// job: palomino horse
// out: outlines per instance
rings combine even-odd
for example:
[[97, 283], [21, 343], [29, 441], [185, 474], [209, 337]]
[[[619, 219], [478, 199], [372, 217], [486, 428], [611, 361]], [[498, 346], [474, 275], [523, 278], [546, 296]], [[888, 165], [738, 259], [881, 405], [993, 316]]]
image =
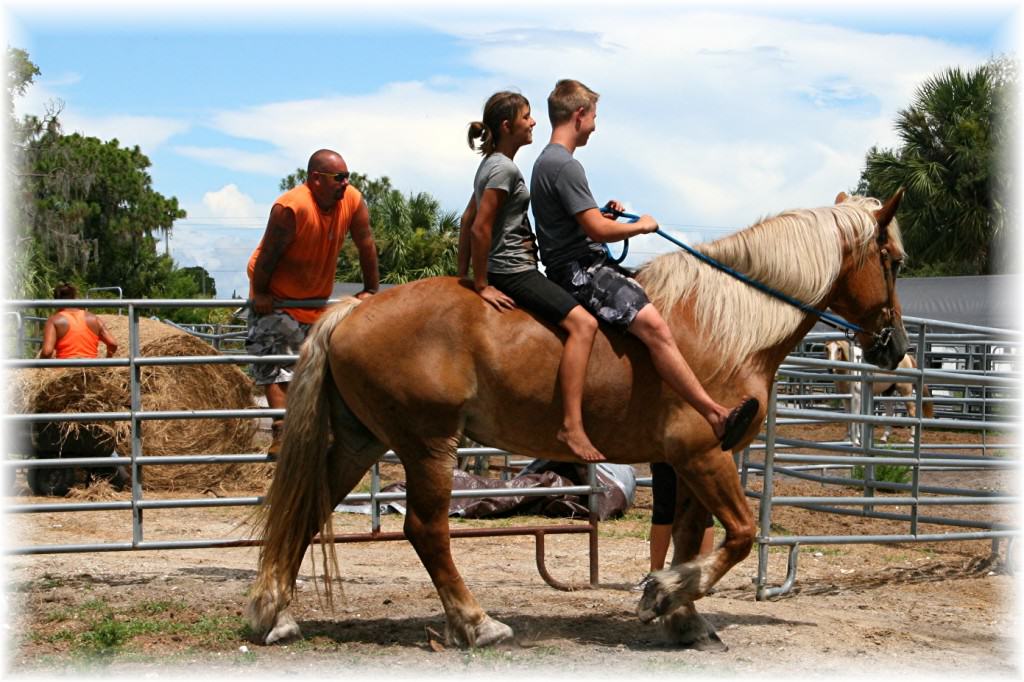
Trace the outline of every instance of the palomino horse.
[[[906, 398], [905, 404], [908, 416], [912, 417], [916, 416], [916, 404], [913, 399], [914, 383], [894, 380], [890, 381], [881, 381], [871, 382], [873, 396], [898, 394]], [[861, 363], [862, 350], [844, 339], [826, 342], [828, 360]], [[844, 400], [849, 414], [862, 414], [862, 390], [860, 381], [846, 381], [837, 379], [835, 383], [838, 393], [851, 394], [851, 398]], [[863, 424], [849, 422], [848, 427], [850, 439], [854, 445], [860, 445]], [[907, 354], [899, 362], [898, 369], [915, 369], [918, 365], [912, 355]], [[931, 402], [923, 402], [922, 411], [925, 417], [930, 418], [934, 416], [934, 408]], [[884, 404], [885, 414], [892, 417], [895, 413], [895, 405], [887, 400]], [[892, 428], [886, 424], [879, 442], [887, 443]], [[848, 370], [836, 368], [831, 370], [838, 375], [847, 375]], [[922, 396], [931, 396], [927, 386], [923, 386]], [[909, 441], [913, 440], [912, 432]]]
[[[453, 564], [447, 515], [457, 443], [462, 433], [480, 443], [537, 458], [577, 462], [556, 436], [562, 419], [556, 371], [562, 354], [563, 334], [519, 309], [500, 313], [455, 278], [432, 278], [394, 288], [361, 302], [348, 298], [325, 312], [303, 345], [289, 394], [285, 433], [274, 477], [263, 504], [259, 566], [247, 613], [254, 635], [265, 644], [299, 635], [299, 627], [287, 610], [305, 551], [319, 532], [325, 593], [330, 604], [331, 577], [336, 571], [331, 512], [389, 447], [403, 462], [409, 486], [404, 531], [433, 581], [446, 615], [448, 640], [467, 646], [485, 646], [513, 637], [512, 629], [486, 615]], [[644, 622], [660, 617], [667, 632], [679, 643], [700, 648], [725, 647], [693, 606], [729, 569], [749, 554], [757, 529], [729, 452], [723, 452], [709, 425], [662, 382], [645, 346], [631, 335], [603, 330], [594, 343], [585, 389], [584, 417], [591, 440], [613, 463], [669, 462], [678, 474], [673, 566], [656, 574], [641, 597], [637, 613]], [[878, 200], [840, 195], [835, 206], [787, 212], [702, 247], [706, 254], [788, 295], [834, 311], [860, 326], [859, 341], [869, 347], [868, 360], [886, 368], [894, 368], [908, 347], [893, 279], [904, 252], [894, 218], [901, 192], [883, 206]], [[760, 413], [736, 448], [743, 448], [757, 434], [777, 367], [818, 318], [774, 299], [679, 251], [655, 258], [636, 275], [671, 327], [675, 341], [711, 395], [720, 403], [734, 406], [746, 395], [760, 399]], [[710, 554], [695, 560], [709, 512], [725, 527], [725, 540]]]

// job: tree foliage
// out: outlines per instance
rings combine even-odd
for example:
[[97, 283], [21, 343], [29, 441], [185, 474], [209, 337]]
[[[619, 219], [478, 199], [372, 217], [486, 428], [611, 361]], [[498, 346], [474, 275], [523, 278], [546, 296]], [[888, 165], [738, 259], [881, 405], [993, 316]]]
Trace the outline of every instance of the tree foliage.
[[[168, 255], [159, 253], [159, 237], [168, 235], [175, 220], [186, 216], [174, 197], [167, 198], [154, 190], [148, 170], [151, 163], [138, 146], [123, 148], [116, 139], [106, 141], [78, 134], [64, 134], [60, 122], [60, 104], [51, 105], [44, 116], [14, 117], [13, 100], [22, 95], [40, 72], [24, 50], [9, 48], [7, 94], [10, 153], [8, 225], [8, 252], [15, 254], [8, 267], [9, 293], [19, 298], [49, 298], [56, 283], [69, 280], [83, 292], [92, 287], [119, 286], [127, 298], [210, 298], [216, 293], [210, 276], [203, 268], [179, 269]], [[209, 315], [201, 310], [167, 313], [180, 321], [196, 321]]]
[[[425, 192], [406, 195], [393, 187], [389, 178], [385, 176], [375, 179], [353, 172], [349, 182], [361, 191], [369, 209], [371, 227], [378, 250], [379, 268], [382, 282], [396, 284], [433, 276], [454, 275], [457, 269], [459, 218], [455, 212], [443, 210], [436, 198]], [[357, 248], [351, 240], [346, 240], [340, 255], [336, 276], [338, 281], [349, 282], [362, 281]], [[305, 181], [307, 176], [305, 169], [298, 169], [280, 181], [280, 190], [286, 191]]]
[[909, 107], [899, 112], [895, 125], [902, 144], [898, 149], [870, 149], [857, 192], [881, 198], [889, 197], [901, 186], [907, 189], [898, 216], [909, 256], [908, 273], [914, 276], [988, 274], [998, 271], [1004, 262], [1001, 248], [1008, 224], [1007, 205], [1009, 190], [1016, 171], [1002, 154], [1014, 148], [1012, 139], [1013, 89], [1016, 84], [1015, 62], [1004, 58], [967, 72], [952, 67], [922, 83]]

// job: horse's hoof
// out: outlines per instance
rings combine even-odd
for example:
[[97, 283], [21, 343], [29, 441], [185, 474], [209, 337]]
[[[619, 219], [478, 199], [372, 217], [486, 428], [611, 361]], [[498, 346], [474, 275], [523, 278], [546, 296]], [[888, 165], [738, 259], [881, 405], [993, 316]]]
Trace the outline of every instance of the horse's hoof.
[[641, 622], [648, 623], [655, 619], [672, 613], [684, 604], [697, 598], [701, 572], [699, 568], [691, 564], [683, 564], [654, 574], [647, 583], [637, 608], [637, 614]]
[[663, 630], [670, 641], [682, 648], [711, 652], [723, 652], [728, 651], [728, 646], [722, 641], [713, 627], [699, 613], [691, 609], [688, 614], [674, 613], [662, 620]]
[[285, 642], [302, 637], [301, 630], [295, 621], [288, 612], [282, 611], [278, 616], [275, 625], [265, 638], [264, 643], [268, 645], [280, 642]]
[[486, 615], [485, 618], [475, 629], [475, 647], [482, 647], [494, 645], [513, 638], [513, 630], [507, 625]]

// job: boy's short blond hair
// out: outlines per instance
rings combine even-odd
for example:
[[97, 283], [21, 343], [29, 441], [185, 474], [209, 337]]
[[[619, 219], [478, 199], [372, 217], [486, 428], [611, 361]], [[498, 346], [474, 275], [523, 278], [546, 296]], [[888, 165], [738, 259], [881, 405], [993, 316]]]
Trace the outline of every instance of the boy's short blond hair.
[[550, 122], [554, 127], [568, 121], [577, 110], [582, 108], [586, 111], [596, 105], [600, 95], [578, 81], [570, 79], [564, 79], [557, 82], [555, 87], [548, 97], [548, 111]]

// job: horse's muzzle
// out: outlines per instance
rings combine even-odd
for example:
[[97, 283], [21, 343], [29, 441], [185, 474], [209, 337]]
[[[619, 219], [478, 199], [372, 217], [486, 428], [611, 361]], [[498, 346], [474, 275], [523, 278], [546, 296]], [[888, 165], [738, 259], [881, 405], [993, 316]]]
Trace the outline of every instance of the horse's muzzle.
[[864, 351], [864, 360], [881, 368], [890, 370], [896, 368], [905, 355], [909, 344], [908, 336], [901, 322], [898, 326], [885, 328], [876, 335], [874, 343]]

